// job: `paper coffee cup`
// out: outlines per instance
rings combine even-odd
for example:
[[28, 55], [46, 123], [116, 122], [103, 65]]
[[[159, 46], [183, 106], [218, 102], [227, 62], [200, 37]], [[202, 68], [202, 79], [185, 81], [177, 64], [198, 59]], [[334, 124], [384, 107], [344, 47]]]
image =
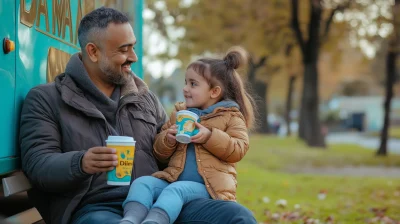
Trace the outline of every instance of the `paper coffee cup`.
[[196, 128], [195, 123], [199, 118], [200, 117], [196, 114], [190, 111], [186, 110], [181, 110], [176, 113], [176, 119], [177, 129], [176, 140], [181, 143], [185, 144], [190, 143], [191, 139], [191, 135], [192, 136], [196, 134], [195, 129]]
[[118, 163], [116, 167], [112, 170], [107, 172], [107, 184], [110, 185], [118, 185], [116, 186], [128, 185], [130, 184], [133, 165], [134, 164], [135, 142], [132, 137], [122, 136], [109, 136], [106, 142], [107, 147], [111, 148], [115, 148], [118, 159]]

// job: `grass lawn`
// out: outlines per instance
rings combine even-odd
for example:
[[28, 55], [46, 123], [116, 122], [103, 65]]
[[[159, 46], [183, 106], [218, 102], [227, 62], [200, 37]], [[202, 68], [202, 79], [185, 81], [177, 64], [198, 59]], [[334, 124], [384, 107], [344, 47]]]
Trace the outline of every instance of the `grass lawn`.
[[[319, 168], [324, 167], [363, 166], [381, 166], [400, 167], [400, 155], [391, 155], [387, 158], [376, 158], [373, 151], [350, 145], [335, 145], [326, 150], [308, 148], [303, 144], [295, 139], [282, 139], [274, 137], [260, 136], [251, 136], [251, 149], [244, 159], [238, 165], [238, 201], [253, 211], [258, 221], [266, 223], [304, 223], [305, 217], [319, 220], [319, 223], [326, 223], [328, 219], [333, 219], [335, 223], [366, 223], [366, 219], [378, 219], [376, 214], [372, 210], [388, 209], [383, 215], [396, 220], [400, 220], [400, 179], [372, 177], [337, 176], [332, 176], [305, 174], [293, 174], [286, 171], [296, 168], [311, 167]], [[276, 202], [281, 199], [286, 200], [287, 206], [277, 206]], [[283, 221], [291, 218], [295, 221]]]

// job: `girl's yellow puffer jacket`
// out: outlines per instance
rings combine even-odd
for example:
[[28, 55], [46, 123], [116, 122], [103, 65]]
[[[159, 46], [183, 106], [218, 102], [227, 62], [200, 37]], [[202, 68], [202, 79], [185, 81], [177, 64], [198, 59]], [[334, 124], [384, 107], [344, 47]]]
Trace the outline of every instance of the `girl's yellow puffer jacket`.
[[[213, 199], [226, 200], [235, 201], [237, 184], [236, 175], [236, 163], [242, 159], [248, 150], [249, 146], [249, 140], [244, 118], [241, 112], [235, 107], [228, 108], [222, 107], [216, 107], [213, 112], [200, 118], [200, 124], [208, 128], [211, 132], [211, 136], [205, 144], [195, 144], [195, 151], [198, 170], [199, 174], [203, 177], [207, 190]], [[177, 103], [169, 121], [163, 125], [162, 130], [156, 137], [154, 145], [154, 154], [159, 161], [164, 163], [168, 163], [168, 167], [162, 171], [157, 172], [152, 175], [156, 177], [174, 183], [182, 172], [185, 164], [187, 144], [178, 143], [174, 145], [169, 144], [166, 137], [167, 129], [175, 123], [176, 111], [187, 109], [185, 103]]]

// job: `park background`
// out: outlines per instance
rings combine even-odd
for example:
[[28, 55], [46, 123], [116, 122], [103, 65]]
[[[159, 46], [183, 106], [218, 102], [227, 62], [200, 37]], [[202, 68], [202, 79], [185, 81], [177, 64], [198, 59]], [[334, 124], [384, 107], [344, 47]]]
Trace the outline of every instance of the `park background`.
[[238, 174], [238, 202], [248, 207], [254, 214], [259, 223], [400, 223], [400, 83], [400, 61], [398, 56], [400, 48], [400, 1], [387, 0], [166, 0], [145, 0], [143, 33], [144, 45], [144, 79], [159, 97], [167, 111], [171, 111], [176, 101], [184, 101], [182, 91], [186, 66], [192, 61], [204, 56], [221, 58], [231, 46], [240, 45], [250, 53], [248, 65], [239, 71], [257, 101], [258, 109], [258, 128], [250, 133], [250, 150], [242, 161], [237, 164]]

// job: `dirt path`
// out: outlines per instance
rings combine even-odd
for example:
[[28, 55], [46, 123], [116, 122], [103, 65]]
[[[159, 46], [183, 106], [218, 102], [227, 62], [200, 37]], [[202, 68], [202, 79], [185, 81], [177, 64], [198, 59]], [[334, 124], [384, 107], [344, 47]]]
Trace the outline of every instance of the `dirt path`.
[[[376, 137], [366, 136], [362, 134], [355, 132], [346, 132], [342, 133], [333, 133], [328, 135], [326, 139], [326, 141], [330, 144], [354, 144], [359, 145], [366, 148], [367, 149], [374, 150], [374, 151], [378, 149], [380, 144], [380, 140], [379, 137]], [[389, 154], [393, 153], [396, 154], [400, 154], [400, 139], [389, 139], [388, 142], [388, 150]]]

